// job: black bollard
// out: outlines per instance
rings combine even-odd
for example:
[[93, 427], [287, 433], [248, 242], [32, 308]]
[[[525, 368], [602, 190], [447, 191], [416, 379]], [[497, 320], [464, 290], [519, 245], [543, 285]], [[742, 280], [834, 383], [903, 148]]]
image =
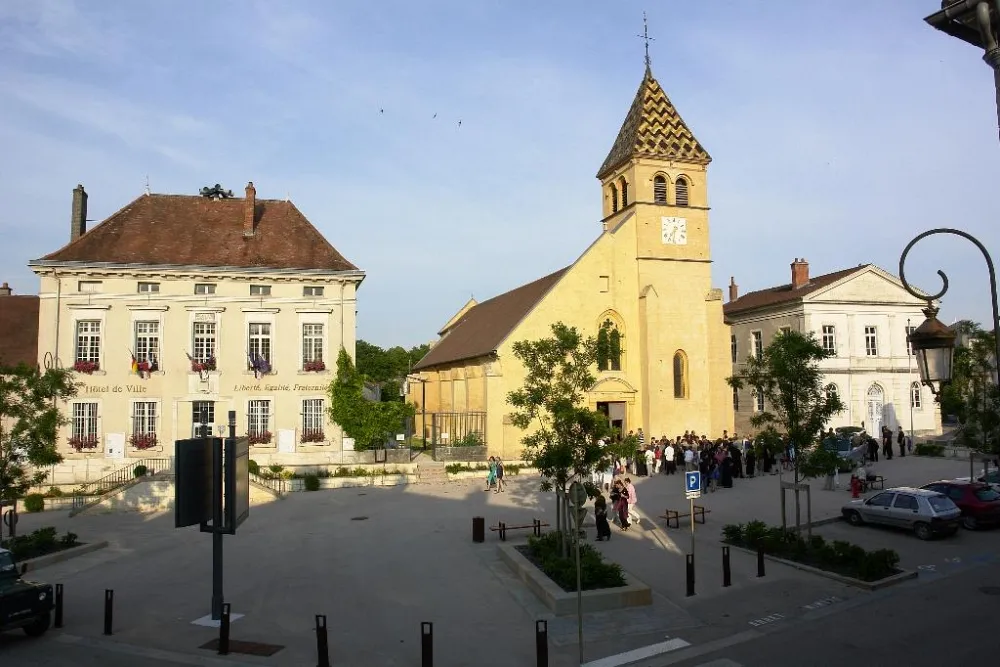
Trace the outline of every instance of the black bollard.
[[533, 519], [533, 535], [537, 537], [541, 537], [541, 520], [537, 519]]
[[501, 542], [506, 540], [506, 526], [505, 522], [499, 522], [498, 525], [499, 530], [498, 531]]
[[485, 540], [485, 519], [482, 517], [473, 517], [472, 522], [473, 522], [472, 527], [473, 543], [483, 543]]
[[547, 624], [547, 620], [538, 620], [536, 623], [536, 653], [537, 667], [548, 667], [548, 649]]
[[315, 615], [316, 627], [316, 633], [318, 660], [317, 667], [330, 667], [330, 663], [327, 630], [327, 617], [324, 615]]
[[690, 597], [695, 595], [695, 577], [694, 554], [687, 554], [686, 557], [686, 595]]
[[433, 667], [433, 624], [429, 622], [421, 622], [421, 667]]
[[757, 577], [761, 578], [765, 576], [765, 570], [764, 551], [762, 546], [758, 546], [757, 553]]
[[114, 591], [111, 589], [106, 589], [105, 592], [104, 619], [104, 630], [103, 634], [108, 636], [112, 635], [113, 617], [113, 611]]
[[230, 615], [231, 605], [223, 602], [220, 623], [220, 629], [218, 651], [218, 655], [228, 655], [230, 642]]
[[723, 546], [722, 549], [723, 575], [723, 587], [727, 587], [731, 586], [731, 575], [730, 552], [730, 548], [727, 546]]
[[63, 597], [64, 593], [63, 584], [55, 584], [55, 598], [54, 602], [55, 606], [54, 617], [54, 628], [63, 628]]

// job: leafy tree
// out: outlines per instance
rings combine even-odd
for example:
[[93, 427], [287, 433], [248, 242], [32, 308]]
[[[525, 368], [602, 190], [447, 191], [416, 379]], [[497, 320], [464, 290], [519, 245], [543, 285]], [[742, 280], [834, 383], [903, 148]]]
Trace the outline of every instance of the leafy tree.
[[597, 360], [597, 341], [593, 338], [584, 339], [575, 329], [558, 322], [552, 325], [552, 337], [531, 341], [519, 341], [512, 346], [515, 357], [526, 367], [526, 377], [522, 387], [508, 393], [507, 401], [514, 409], [512, 423], [523, 430], [531, 431], [521, 440], [525, 447], [523, 458], [542, 473], [541, 491], [557, 490], [557, 530], [562, 530], [562, 518], [558, 508], [565, 498], [568, 487], [575, 480], [585, 481], [606, 456], [599, 440], [608, 433], [608, 421], [606, 415], [583, 406], [585, 394], [594, 384], [595, 380], [591, 370]]
[[404, 426], [406, 419], [414, 415], [414, 406], [399, 402], [374, 402], [366, 400], [363, 395], [364, 378], [358, 371], [346, 350], [341, 348], [337, 361], [337, 377], [330, 389], [331, 403], [330, 414], [333, 421], [340, 425], [346, 435], [355, 440], [355, 449], [366, 450], [381, 446]]
[[958, 331], [967, 337], [966, 344], [955, 349], [953, 364], [952, 381], [941, 390], [940, 397], [942, 412], [957, 416], [962, 426], [960, 440], [966, 446], [985, 453], [1000, 454], [1000, 391], [997, 386], [995, 351], [996, 332], [984, 332], [979, 325], [968, 321], [959, 322]]
[[430, 346], [426, 344], [412, 347], [408, 350], [400, 346], [384, 349], [378, 346], [359, 339], [356, 346], [357, 370], [365, 379], [378, 385], [381, 389], [382, 401], [401, 401], [400, 388], [403, 380], [410, 370], [429, 351]]
[[[826, 391], [818, 362], [831, 356], [816, 339], [812, 333], [804, 334], [794, 330], [778, 333], [760, 356], [748, 356], [741, 372], [727, 379], [730, 385], [738, 390], [747, 387], [764, 394], [766, 411], [755, 413], [750, 422], [756, 428], [770, 428], [783, 434], [794, 449], [794, 482], [800, 482], [800, 462], [818, 442], [818, 437], [829, 420], [844, 409], [838, 393]], [[796, 491], [796, 527], [800, 526], [800, 510]]]
[[23, 364], [13, 368], [0, 368], [0, 499], [9, 500], [22, 496], [32, 487], [42, 483], [48, 474], [41, 468], [61, 462], [62, 458], [57, 449], [57, 435], [59, 427], [67, 422], [57, 406], [57, 401], [74, 396], [76, 391], [71, 372], [64, 369], [47, 369], [43, 374], [38, 368]]

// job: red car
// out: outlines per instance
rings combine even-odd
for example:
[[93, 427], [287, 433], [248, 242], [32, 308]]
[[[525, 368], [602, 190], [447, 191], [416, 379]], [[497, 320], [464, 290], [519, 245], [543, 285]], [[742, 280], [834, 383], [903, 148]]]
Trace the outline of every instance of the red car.
[[969, 530], [975, 530], [981, 527], [996, 525], [1000, 524], [1000, 494], [988, 484], [963, 480], [943, 480], [925, 485], [920, 488], [936, 491], [945, 495], [953, 501], [960, 509], [962, 513], [961, 520], [962, 526]]

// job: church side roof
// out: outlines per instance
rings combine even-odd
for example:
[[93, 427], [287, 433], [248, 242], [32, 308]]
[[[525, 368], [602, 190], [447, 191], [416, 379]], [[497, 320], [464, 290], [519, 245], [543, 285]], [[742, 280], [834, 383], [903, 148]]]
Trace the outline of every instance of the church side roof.
[[712, 158], [697, 140], [647, 66], [643, 79], [611, 150], [601, 166], [597, 177], [602, 178], [632, 158], [647, 157], [676, 160], [706, 165]]
[[473, 306], [458, 321], [450, 327], [446, 335], [414, 366], [413, 370], [422, 370], [463, 360], [484, 356], [492, 353], [530, 311], [558, 281], [570, 267], [565, 268]]
[[36, 265], [59, 262], [233, 267], [248, 268], [301, 269], [336, 271], [358, 271], [357, 267], [342, 256], [290, 201], [256, 199], [253, 236], [244, 236], [243, 227], [246, 199], [240, 198], [215, 200], [199, 196], [151, 194], [141, 196], [69, 244], [31, 264]]
[[748, 293], [724, 305], [724, 315], [728, 317], [743, 312], [799, 300], [806, 296], [831, 285], [852, 274], [866, 269], [870, 265], [862, 265], [810, 278], [809, 282], [801, 287], [795, 289], [790, 283]]

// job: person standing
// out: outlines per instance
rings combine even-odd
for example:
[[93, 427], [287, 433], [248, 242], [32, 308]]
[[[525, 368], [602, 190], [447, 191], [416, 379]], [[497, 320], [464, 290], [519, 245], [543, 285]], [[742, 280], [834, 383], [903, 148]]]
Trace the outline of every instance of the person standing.
[[668, 439], [663, 450], [664, 472], [667, 474], [672, 474], [676, 471], [675, 454], [674, 446]]
[[630, 478], [625, 478], [625, 494], [627, 505], [627, 512], [630, 527], [632, 523], [639, 523], [641, 517], [640, 516], [637, 511], [637, 494], [636, 489]]
[[496, 457], [496, 489], [495, 493], [503, 492], [505, 490], [504, 469], [503, 463], [500, 457]]
[[693, 471], [697, 469], [695, 461], [695, 453], [692, 446], [688, 446], [684, 451], [684, 457], [685, 467], [686, 471]]
[[652, 476], [655, 469], [655, 465], [656, 461], [655, 457], [655, 453], [651, 448], [646, 448], [643, 454], [645, 462], [646, 476]]
[[897, 434], [897, 441], [899, 452], [900, 457], [904, 457], [906, 454], [906, 438], [905, 434], [901, 425], [899, 424]]
[[493, 488], [496, 483], [496, 463], [494, 457], [490, 456], [488, 460], [488, 465], [487, 486], [485, 490], [487, 492], [493, 489]]
[[610, 540], [611, 536], [610, 526], [608, 521], [606, 501], [602, 493], [598, 493], [594, 506], [597, 531], [597, 541]]

